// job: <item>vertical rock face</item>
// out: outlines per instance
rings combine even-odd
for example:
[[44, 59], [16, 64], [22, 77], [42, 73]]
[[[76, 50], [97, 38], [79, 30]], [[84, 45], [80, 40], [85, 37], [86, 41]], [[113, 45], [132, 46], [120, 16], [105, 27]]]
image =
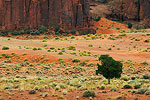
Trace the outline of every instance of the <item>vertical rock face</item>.
[[150, 0], [125, 0], [124, 3], [125, 1], [124, 7], [125, 17], [129, 19], [136, 19], [138, 15], [138, 7], [139, 9], [139, 15], [141, 20], [143, 20], [148, 17], [150, 16], [150, 9], [149, 11], [150, 7]]
[[125, 1], [124, 8], [124, 15], [126, 19], [131, 20], [135, 20], [139, 17], [141, 21], [142, 21], [146, 22], [144, 23], [147, 24], [149, 27], [150, 25], [148, 25], [150, 21], [150, 9], [149, 11], [150, 7], [150, 0], [125, 0], [124, 3]]
[[1, 27], [5, 27], [7, 29], [15, 29], [24, 28], [28, 25], [32, 28], [37, 28], [41, 26], [42, 25], [48, 26], [49, 25], [60, 25], [64, 27], [65, 28], [77, 28], [86, 27], [88, 23], [89, 13], [89, 1], [87, 0], [0, 0], [0, 25]]
[[[112, 13], [108, 14], [107, 18], [114, 20], [118, 20], [125, 21], [141, 21], [143, 25], [148, 25], [149, 28], [150, 26], [150, 9], [149, 11], [150, 7], [150, 0], [112, 0], [107, 4], [110, 6], [109, 9], [111, 12]], [[122, 20], [122, 16], [123, 16], [123, 20]]]

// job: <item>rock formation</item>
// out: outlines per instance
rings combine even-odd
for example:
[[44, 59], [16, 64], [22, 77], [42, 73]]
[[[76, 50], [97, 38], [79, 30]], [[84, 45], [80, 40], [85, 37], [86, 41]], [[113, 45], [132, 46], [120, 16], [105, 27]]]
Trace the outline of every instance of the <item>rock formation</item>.
[[124, 10], [123, 9], [124, 13], [124, 16], [125, 20], [132, 20], [144, 22], [149, 28], [150, 26], [150, 22], [149, 24], [150, 20], [150, 9], [149, 11], [150, 7], [150, 0], [124, 0], [124, 6], [123, 4], [124, 8], [123, 6]]
[[110, 7], [109, 8], [109, 11], [111, 11], [111, 13], [107, 15], [107, 18], [114, 20], [132, 21], [137, 21], [145, 23], [149, 28], [150, 26], [150, 9], [149, 11], [150, 7], [150, 0], [111, 0], [106, 6]]
[[88, 26], [89, 10], [89, 1], [87, 0], [0, 0], [0, 25], [1, 27], [5, 27], [7, 29], [19, 29], [24, 28], [28, 25], [32, 28], [37, 28], [41, 26], [42, 25], [46, 26], [51, 25], [60, 25], [64, 27], [65, 28], [79, 28], [86, 27]]

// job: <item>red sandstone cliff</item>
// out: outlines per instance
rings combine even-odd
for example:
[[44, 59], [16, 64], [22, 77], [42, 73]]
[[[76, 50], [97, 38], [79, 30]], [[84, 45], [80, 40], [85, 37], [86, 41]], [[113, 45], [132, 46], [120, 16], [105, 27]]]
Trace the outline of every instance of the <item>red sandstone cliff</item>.
[[150, 22], [149, 24], [150, 20], [150, 9], [149, 11], [150, 7], [150, 0], [125, 0], [125, 5], [124, 10], [125, 8], [124, 12], [125, 10], [125, 17], [130, 20], [138, 19], [139, 17], [139, 21], [144, 21], [145, 24], [149, 26], [147, 27], [150, 27]]
[[88, 0], [0, 0], [0, 26], [2, 26], [8, 29], [14, 29], [23, 28], [27, 26], [28, 25], [33, 28], [36, 28], [42, 25], [46, 25], [44, 26], [51, 25], [60, 25], [66, 28], [70, 28], [71, 27], [76, 28], [81, 27], [85, 27], [88, 25], [89, 9], [89, 4]]

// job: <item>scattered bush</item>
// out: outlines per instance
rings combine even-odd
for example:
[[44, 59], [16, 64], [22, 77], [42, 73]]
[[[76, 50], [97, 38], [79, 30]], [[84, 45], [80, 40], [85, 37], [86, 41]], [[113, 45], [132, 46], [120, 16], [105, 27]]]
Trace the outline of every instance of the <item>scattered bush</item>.
[[57, 54], [62, 55], [63, 55], [63, 52], [60, 52]]
[[136, 93], [139, 94], [143, 94], [148, 90], [145, 88], [141, 88], [143, 89], [139, 89]]
[[33, 35], [40, 35], [40, 32], [38, 31], [30, 31], [30, 34]]
[[26, 35], [27, 34], [30, 34], [31, 32], [29, 25], [25, 30]]
[[76, 63], [80, 62], [80, 59], [76, 58], [71, 61], [75, 63]]
[[56, 33], [55, 31], [55, 35], [59, 35], [59, 34], [58, 30]]
[[10, 48], [5, 46], [1, 49], [4, 50], [8, 50]]
[[93, 45], [91, 44], [89, 44], [88, 47], [93, 47]]
[[147, 39], [143, 41], [146, 42], [146, 43], [150, 41]]
[[4, 36], [8, 35], [7, 31], [6, 33], [4, 29], [1, 29], [0, 32], [0, 36]]
[[132, 86], [128, 85], [124, 85], [123, 88], [126, 89], [132, 89]]
[[94, 91], [86, 91], [83, 93], [83, 97], [95, 97], [96, 96]]
[[42, 25], [39, 29], [40, 34], [41, 33], [43, 33], [48, 29], [46, 27]]
[[102, 18], [99, 16], [98, 17], [94, 19], [94, 21], [98, 21]]
[[112, 50], [112, 48], [108, 48], [108, 50]]
[[10, 32], [12, 36], [13, 35], [19, 35], [24, 34], [24, 30], [20, 30], [18, 31], [14, 30], [16, 31]]
[[64, 95], [68, 94], [67, 93], [67, 90], [63, 90], [62, 93]]
[[77, 31], [74, 29], [72, 31], [71, 29], [71, 34], [74, 35], [75, 35]]
[[138, 89], [142, 86], [140, 85], [136, 85], [135, 84], [134, 89]]
[[36, 94], [36, 90], [31, 90], [30, 89], [29, 94]]
[[145, 61], [140, 64], [146, 65], [150, 65]]
[[36, 48], [31, 49], [35, 51], [39, 49]]
[[115, 88], [111, 88], [110, 91], [117, 91], [117, 89]]
[[71, 46], [67, 47], [68, 50], [72, 50], [75, 51], [76, 50], [75, 46]]
[[0, 36], [4, 36], [8, 35], [8, 33], [4, 33], [0, 32]]
[[60, 31], [60, 27], [59, 26], [55, 26], [55, 32], [59, 32]]
[[101, 89], [104, 90], [105, 88], [105, 86], [101, 86]]
[[142, 78], [146, 79], [150, 79], [150, 75], [146, 74], [142, 76], [144, 77]]
[[131, 29], [133, 25], [131, 24], [133, 23], [128, 23], [127, 25], [129, 26], [127, 27]]

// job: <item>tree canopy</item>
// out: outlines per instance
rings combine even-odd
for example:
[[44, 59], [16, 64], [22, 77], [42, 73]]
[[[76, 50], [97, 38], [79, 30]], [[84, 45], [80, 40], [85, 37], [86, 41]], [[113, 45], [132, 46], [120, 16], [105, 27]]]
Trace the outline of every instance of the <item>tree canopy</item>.
[[101, 61], [101, 65], [99, 64], [97, 64], [98, 68], [98, 70], [96, 70], [96, 74], [98, 75], [99, 74], [103, 75], [107, 80], [108, 78], [108, 82], [110, 85], [110, 79], [115, 78], [120, 78], [121, 77], [122, 69], [123, 64], [119, 61], [115, 61], [113, 58], [108, 55], [102, 55], [99, 57], [99, 61]]

